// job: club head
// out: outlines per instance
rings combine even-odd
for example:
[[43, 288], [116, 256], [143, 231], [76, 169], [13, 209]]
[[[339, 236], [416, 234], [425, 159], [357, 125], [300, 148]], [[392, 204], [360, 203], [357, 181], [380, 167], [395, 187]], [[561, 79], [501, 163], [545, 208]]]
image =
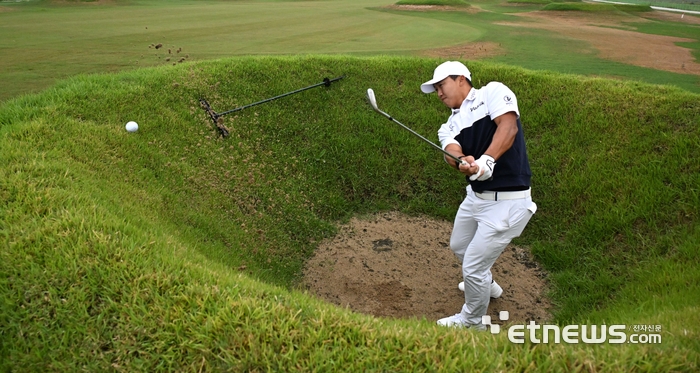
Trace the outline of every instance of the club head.
[[379, 109], [377, 105], [375, 96], [374, 92], [370, 87], [367, 91], [367, 97], [371, 105], [374, 109], [374, 110], [379, 111]]

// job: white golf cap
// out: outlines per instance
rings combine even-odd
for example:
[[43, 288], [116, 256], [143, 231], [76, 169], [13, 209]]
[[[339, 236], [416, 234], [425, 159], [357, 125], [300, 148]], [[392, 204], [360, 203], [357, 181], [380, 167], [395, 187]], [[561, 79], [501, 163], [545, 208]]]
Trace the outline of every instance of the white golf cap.
[[422, 92], [427, 93], [431, 93], [435, 91], [434, 87], [433, 85], [452, 75], [461, 76], [465, 76], [471, 82], [471, 74], [467, 67], [460, 62], [456, 61], [448, 61], [439, 65], [434, 71], [433, 79], [430, 80], [422, 84], [421, 87]]

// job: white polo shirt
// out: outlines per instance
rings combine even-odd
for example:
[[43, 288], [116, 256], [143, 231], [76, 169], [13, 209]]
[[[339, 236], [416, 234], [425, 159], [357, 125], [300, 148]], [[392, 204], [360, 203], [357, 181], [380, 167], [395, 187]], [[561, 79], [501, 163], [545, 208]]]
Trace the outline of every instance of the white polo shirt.
[[481, 181], [468, 181], [474, 191], [479, 192], [487, 190], [503, 190], [509, 188], [529, 187], [531, 175], [516, 96], [510, 89], [500, 82], [491, 82], [480, 89], [472, 88], [459, 109], [453, 109], [451, 115], [438, 131], [438, 136], [443, 149], [452, 144], [458, 144], [465, 155], [471, 155], [477, 159], [483, 155], [490, 145], [497, 128], [494, 119], [509, 112], [514, 112], [518, 118], [517, 122], [518, 132], [512, 146], [497, 160], [492, 179]]
[[[510, 111], [514, 111], [518, 117], [520, 116], [515, 95], [508, 87], [499, 82], [491, 82], [480, 89], [472, 88], [459, 109], [453, 109], [452, 114], [442, 126], [438, 132], [438, 136], [444, 150], [450, 144], [462, 145], [455, 139], [463, 130], [473, 127], [477, 127], [468, 131], [479, 133], [484, 129], [481, 122], [485, 121], [487, 118], [492, 120]], [[468, 155], [473, 155], [477, 158], [482, 154], [477, 155], [471, 152], [463, 152]], [[491, 143], [489, 139], [486, 147]]]

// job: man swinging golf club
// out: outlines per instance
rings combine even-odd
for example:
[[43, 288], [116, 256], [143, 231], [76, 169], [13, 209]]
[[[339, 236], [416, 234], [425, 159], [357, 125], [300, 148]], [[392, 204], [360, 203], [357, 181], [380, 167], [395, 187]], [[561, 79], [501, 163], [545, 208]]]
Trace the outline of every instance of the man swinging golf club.
[[445, 161], [465, 176], [469, 184], [466, 188], [467, 194], [456, 215], [449, 246], [462, 263], [463, 285], [465, 301], [460, 313], [436, 321], [439, 325], [451, 327], [466, 327], [478, 330], [486, 330], [481, 317], [487, 313], [490, 297], [499, 297], [503, 291], [492, 278], [491, 267], [512, 239], [520, 235], [537, 208], [530, 195], [531, 170], [529, 165], [516, 97], [512, 91], [502, 83], [492, 82], [479, 89], [472, 87], [470, 70], [463, 64], [455, 61], [448, 61], [438, 66], [434, 71], [433, 78], [420, 86], [424, 93], [436, 92], [444, 104], [452, 110], [452, 114], [439, 130], [438, 135], [443, 149], [464, 162], [456, 162], [454, 158], [445, 156]]

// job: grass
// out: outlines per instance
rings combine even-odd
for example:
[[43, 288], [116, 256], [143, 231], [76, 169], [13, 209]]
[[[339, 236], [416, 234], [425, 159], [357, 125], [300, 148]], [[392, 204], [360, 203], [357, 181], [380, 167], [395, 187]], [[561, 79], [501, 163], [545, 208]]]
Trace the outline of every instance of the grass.
[[[518, 95], [534, 176], [534, 197], [540, 208], [518, 244], [528, 246], [551, 274], [558, 323], [661, 324], [662, 345], [511, 344], [505, 336], [438, 329], [432, 320], [390, 320], [355, 314], [316, 300], [296, 288], [301, 268], [320, 240], [334, 236], [336, 223], [365, 212], [395, 210], [451, 220], [465, 185], [433, 150], [370, 110], [363, 93], [373, 87], [382, 108], [430, 139], [447, 113], [437, 98], [416, 91], [439, 61], [396, 57], [301, 56], [236, 58], [135, 70], [118, 74], [75, 77], [37, 95], [21, 96], [0, 106], [0, 354], [0, 371], [169, 371], [173, 370], [392, 371], [697, 371], [698, 355], [697, 299], [700, 295], [697, 250], [700, 170], [694, 156], [699, 150], [700, 97], [676, 88], [538, 72], [487, 63], [469, 62], [475, 78], [506, 82]], [[233, 135], [220, 139], [196, 100], [203, 95], [219, 111], [280, 94], [338, 75], [348, 76], [328, 88], [318, 88], [242, 111], [224, 121]], [[129, 119], [139, 122], [141, 130], [131, 135], [122, 128]]]
[[[0, 9], [0, 77], [0, 102], [25, 93], [39, 92], [61, 79], [81, 73], [108, 73], [146, 67], [172, 65], [185, 56], [185, 61], [199, 61], [233, 56], [290, 54], [415, 55], [429, 49], [455, 46], [472, 40], [499, 43], [507, 53], [489, 61], [535, 69], [636, 80], [657, 84], [675, 85], [700, 94], [700, 77], [640, 68], [597, 58], [585, 44], [558, 35], [527, 28], [505, 27], [496, 23], [516, 20], [509, 13], [539, 10], [542, 4], [511, 4], [498, 0], [475, 0], [472, 4], [489, 11], [472, 14], [461, 12], [419, 12], [377, 11], [381, 6], [396, 3], [390, 0], [320, 1], [311, 2], [295, 1], [205, 1], [182, 0], [172, 1], [150, 0], [113, 1], [96, 4], [67, 4], [41, 0], [22, 3], [1, 3]], [[661, 29], [672, 30], [682, 25], [677, 23], [654, 21]], [[700, 49], [690, 43], [696, 56]], [[152, 47], [159, 43], [165, 47], [156, 50]]]
[[649, 6], [656, 6], [660, 7], [676, 9], [685, 10], [700, 11], [700, 2], [693, 0], [666, 0], [660, 1], [638, 0], [614, 0], [617, 2], [621, 2]]
[[[634, 80], [657, 84], [665, 84], [678, 86], [693, 92], [700, 93], [700, 79], [693, 75], [672, 73], [615, 62], [598, 58], [596, 50], [586, 43], [547, 31], [525, 27], [508, 27], [498, 24], [506, 22], [523, 22], [518, 17], [496, 11], [479, 13], [467, 16], [452, 12], [400, 12], [391, 10], [411, 17], [427, 18], [439, 21], [467, 25], [479, 31], [470, 41], [476, 41], [496, 43], [507, 53], [484, 59], [486, 61], [525, 67], [529, 69], [551, 71], [592, 76]], [[697, 29], [692, 26], [684, 27], [666, 22], [656, 22], [645, 29], [642, 22], [633, 24], [642, 32], [659, 33], [672, 32], [675, 37], [681, 32], [692, 33]], [[606, 4], [589, 4], [594, 6]], [[700, 50], [694, 49], [696, 55]], [[684, 46], [695, 46], [685, 43]], [[471, 56], [462, 56], [467, 59]]]
[[398, 5], [428, 5], [449, 6], [468, 6], [469, 4], [462, 0], [401, 0], [395, 3]]
[[[642, 22], [638, 23], [628, 23], [628, 25], [633, 26], [639, 31], [644, 33], [651, 34], [672, 36], [691, 39], [697, 35], [700, 26], [696, 25], [690, 25], [683, 24], [671, 25], [663, 23]], [[697, 51], [699, 48], [692, 48]], [[683, 45], [687, 43], [679, 43]]]
[[552, 2], [552, 0], [509, 0], [506, 2], [510, 3], [517, 4], [548, 4]]
[[555, 3], [550, 3], [543, 7], [542, 10], [555, 11], [572, 11], [595, 12], [612, 12], [617, 10], [627, 12], [640, 12], [651, 11], [651, 8], [647, 5], [624, 5], [618, 4], [596, 3], [570, 2], [559, 2]]
[[680, 42], [676, 44], [685, 48], [689, 48], [696, 60], [700, 59], [700, 41], [697, 41], [697, 35], [700, 31], [700, 26], [689, 24], [681, 24], [671, 25], [664, 23], [652, 22], [626, 23], [627, 26], [634, 27], [637, 31], [649, 34], [664, 35], [696, 40], [695, 42]]
[[[446, 114], [430, 96], [416, 95], [414, 88], [428, 77], [437, 61], [400, 58], [299, 57], [205, 60], [235, 54], [380, 53], [405, 54], [469, 39], [498, 42], [510, 52], [491, 61], [543, 70], [622, 77], [698, 90], [698, 77], [660, 72], [597, 59], [581, 43], [531, 29], [505, 33], [495, 22], [514, 20], [506, 13], [527, 9], [484, 0], [472, 3], [493, 11], [468, 15], [445, 12], [379, 12], [366, 8], [377, 2], [275, 2], [276, 12], [260, 12], [269, 2], [135, 1], [68, 7], [46, 2], [0, 5], [1, 100], [9, 100], [0, 110], [0, 370], [32, 371], [287, 370], [604, 371], [695, 371], [698, 365], [698, 327], [687, 321], [697, 319], [698, 279], [698, 170], [692, 159], [697, 152], [698, 96], [670, 88], [536, 72], [486, 63], [469, 64], [479, 85], [492, 79], [504, 81], [518, 93], [525, 119], [540, 210], [519, 243], [529, 246], [552, 273], [558, 322], [662, 325], [663, 345], [513, 345], [503, 336], [475, 335], [436, 329], [431, 321], [395, 321], [356, 315], [309, 298], [294, 288], [304, 261], [322, 239], [333, 236], [337, 222], [359, 213], [393, 209], [451, 219], [463, 185], [434, 153], [368, 110], [361, 93], [371, 85], [387, 112], [407, 114], [401, 121], [428, 135]], [[349, 77], [329, 89], [321, 88], [225, 118], [234, 137], [219, 140], [195, 100], [204, 95], [219, 112], [342, 74]], [[695, 38], [695, 26], [658, 21], [634, 25], [644, 32]], [[76, 77], [38, 95], [15, 97], [44, 89], [60, 78], [80, 73], [126, 70], [125, 74]], [[135, 118], [142, 129], [128, 136], [122, 125]], [[184, 54], [197, 63], [178, 64], [171, 56]]]
[[[373, 0], [341, 1], [316, 1], [311, 8], [308, 2], [237, 1], [233, 2], [180, 0], [176, 1], [148, 0], [136, 0], [128, 2], [112, 2], [98, 5], [60, 6], [47, 1], [2, 5], [11, 11], [0, 12], [0, 53], [5, 57], [0, 60], [0, 81], [7, 82], [0, 87], [0, 101], [23, 93], [36, 92], [53, 84], [59, 79], [82, 73], [114, 72], [145, 67], [171, 65], [186, 55], [189, 62], [238, 55], [341, 53], [371, 54], [380, 53], [393, 53], [459, 43], [463, 36], [475, 32], [467, 26], [448, 27], [440, 22], [395, 16], [365, 9], [378, 3]], [[165, 46], [157, 50], [149, 46], [159, 43]], [[271, 6], [276, 9], [272, 12], [268, 11]], [[177, 48], [182, 51], [175, 56]]]

